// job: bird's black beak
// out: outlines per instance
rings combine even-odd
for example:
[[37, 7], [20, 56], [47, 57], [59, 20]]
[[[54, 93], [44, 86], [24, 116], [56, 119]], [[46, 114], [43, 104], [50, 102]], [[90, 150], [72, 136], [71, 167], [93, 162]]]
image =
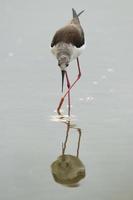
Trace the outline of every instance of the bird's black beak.
[[63, 93], [64, 81], [64, 76], [66, 72], [65, 70], [61, 70], [62, 78], [62, 91]]

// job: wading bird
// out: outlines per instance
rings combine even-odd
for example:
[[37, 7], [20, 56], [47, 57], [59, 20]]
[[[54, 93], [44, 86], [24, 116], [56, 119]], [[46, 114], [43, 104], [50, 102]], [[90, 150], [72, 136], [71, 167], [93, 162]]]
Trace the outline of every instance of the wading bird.
[[[79, 61], [79, 56], [82, 52], [85, 47], [85, 44], [84, 33], [79, 20], [79, 17], [84, 11], [85, 10], [81, 11], [78, 15], [77, 12], [73, 9], [72, 8], [73, 17], [71, 21], [65, 26], [56, 31], [51, 43], [51, 50], [52, 52], [56, 57], [58, 61], [58, 65], [60, 68], [62, 76], [62, 91], [63, 93], [64, 77], [65, 76], [66, 76], [67, 86], [68, 89], [64, 95], [61, 99], [57, 108], [58, 115], [59, 114], [61, 114], [60, 110], [66, 96], [68, 95], [68, 114], [70, 117], [70, 110], [71, 106], [70, 97], [70, 91], [77, 81], [80, 79], [81, 75], [81, 71]], [[75, 59], [77, 60], [78, 74], [78, 75], [75, 81], [71, 84], [70, 83], [67, 71], [67, 67], [68, 67], [70, 62]]]

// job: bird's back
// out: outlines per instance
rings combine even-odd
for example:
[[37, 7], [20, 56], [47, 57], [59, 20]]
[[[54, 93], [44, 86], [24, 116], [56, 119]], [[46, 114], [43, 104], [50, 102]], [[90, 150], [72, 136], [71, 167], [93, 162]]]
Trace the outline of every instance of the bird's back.
[[57, 31], [54, 36], [52, 41], [51, 46], [52, 47], [59, 43], [60, 42], [68, 43], [69, 45], [69, 43], [79, 48], [80, 47], [85, 44], [84, 37], [84, 33], [82, 28], [80, 24], [79, 17], [78, 17], [83, 11], [80, 12], [79, 15], [78, 15], [74, 9], [73, 10], [73, 18], [69, 24], [62, 28]]
[[68, 43], [70, 43], [77, 47], [81, 47], [84, 43], [84, 37], [81, 37], [81, 36], [83, 33], [77, 28], [72, 24], [68, 25], [58, 30], [55, 34], [52, 41], [51, 46], [52, 47], [56, 45], [57, 43], [62, 42], [70, 44]]

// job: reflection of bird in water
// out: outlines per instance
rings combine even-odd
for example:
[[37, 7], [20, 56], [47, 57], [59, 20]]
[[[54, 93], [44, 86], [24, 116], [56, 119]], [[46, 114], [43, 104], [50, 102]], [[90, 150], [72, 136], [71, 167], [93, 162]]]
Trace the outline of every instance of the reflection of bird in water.
[[[79, 20], [79, 16], [85, 11], [81, 11], [78, 15], [74, 9], [72, 9], [73, 14], [73, 18], [70, 22], [70, 23], [65, 26], [57, 31], [56, 32], [52, 40], [51, 44], [51, 48], [52, 52], [56, 57], [58, 61], [58, 66], [60, 67], [62, 76], [62, 91], [63, 93], [64, 77], [65, 74], [66, 78], [68, 90], [67, 91], [61, 99], [59, 105], [57, 109], [58, 114], [61, 114], [60, 111], [62, 105], [66, 96], [68, 95], [68, 115], [70, 115], [70, 91], [71, 89], [80, 78], [81, 74], [80, 66], [78, 58], [85, 46], [84, 33]], [[75, 59], [77, 59], [78, 73], [77, 79], [74, 81], [72, 85], [70, 85], [69, 77], [68, 76], [67, 71], [67, 67], [68, 67], [70, 62]]]
[[81, 138], [81, 129], [76, 127], [76, 124], [72, 124], [71, 121], [67, 121], [65, 122], [67, 125], [66, 136], [64, 144], [62, 144], [62, 155], [66, 154], [65, 153], [67, 143], [70, 129], [76, 129], [78, 131], [79, 135], [78, 143], [77, 150], [77, 158], [79, 155], [80, 142]]
[[[53, 176], [55, 181], [61, 184], [63, 184], [69, 186], [78, 186], [78, 182], [85, 177], [85, 168], [82, 162], [79, 158], [79, 154], [81, 135], [81, 129], [76, 127], [76, 125], [72, 123], [71, 122], [71, 121], [64, 117], [61, 117], [60, 120], [67, 125], [65, 141], [64, 142], [62, 145], [62, 154], [52, 163], [51, 168]], [[76, 156], [67, 154], [65, 154], [66, 149], [69, 135], [69, 133], [71, 129], [75, 129], [78, 133], [79, 134], [77, 147], [77, 151]]]

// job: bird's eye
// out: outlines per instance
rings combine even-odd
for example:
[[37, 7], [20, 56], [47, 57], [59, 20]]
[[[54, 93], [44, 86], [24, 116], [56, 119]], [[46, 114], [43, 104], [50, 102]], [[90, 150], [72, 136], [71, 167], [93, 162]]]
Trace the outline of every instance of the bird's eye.
[[61, 66], [59, 62], [58, 64], [59, 68]]
[[66, 66], [67, 68], [69, 64], [66, 64]]

